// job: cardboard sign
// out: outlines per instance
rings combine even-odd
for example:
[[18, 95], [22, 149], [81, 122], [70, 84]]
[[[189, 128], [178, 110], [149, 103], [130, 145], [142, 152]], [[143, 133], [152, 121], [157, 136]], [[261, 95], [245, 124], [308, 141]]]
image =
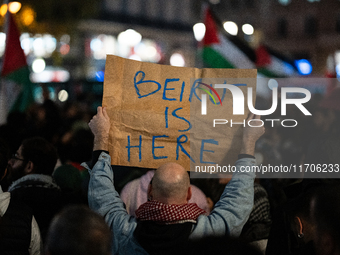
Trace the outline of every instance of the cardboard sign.
[[[253, 87], [253, 103], [255, 98], [256, 76], [256, 70], [249, 69], [204, 69], [177, 67], [141, 62], [108, 55], [106, 62], [104, 85], [103, 106], [107, 107], [108, 113], [111, 120], [110, 137], [110, 146], [109, 150], [112, 160], [112, 165], [134, 166], [149, 168], [156, 168], [167, 162], [177, 162], [189, 170], [191, 163], [199, 164], [204, 162], [208, 162], [205, 158], [214, 150], [214, 158], [227, 158], [231, 160], [235, 160], [240, 148], [240, 141], [242, 133], [242, 125], [222, 125], [216, 129], [212, 128], [211, 118], [221, 118], [221, 116], [215, 116], [222, 108], [209, 98], [207, 109], [207, 115], [202, 115], [201, 94], [212, 91], [207, 85], [211, 80], [226, 84], [242, 78], [248, 79], [245, 87], [240, 87], [245, 97], [246, 105], [247, 87]], [[244, 115], [233, 115], [233, 97], [229, 90], [216, 89], [223, 99], [223, 119], [233, 119], [234, 123], [244, 120], [248, 113], [248, 107], [244, 106]], [[219, 148], [209, 149], [209, 146], [215, 146], [214, 138], [223, 136], [224, 142], [219, 144]], [[204, 88], [196, 89], [204, 82]], [[203, 127], [205, 122], [207, 126]]]

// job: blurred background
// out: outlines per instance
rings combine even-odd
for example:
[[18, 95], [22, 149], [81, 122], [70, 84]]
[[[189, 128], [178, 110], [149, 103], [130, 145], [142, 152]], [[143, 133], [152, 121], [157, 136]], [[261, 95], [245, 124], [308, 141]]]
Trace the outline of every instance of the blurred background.
[[[5, 15], [8, 8], [13, 13], [21, 34], [20, 39], [21, 45], [27, 58], [27, 63], [31, 72], [30, 78], [33, 83], [46, 85], [52, 100], [61, 103], [74, 98], [78, 95], [87, 92], [91, 93], [90, 102], [94, 108], [101, 103], [102, 83], [104, 78], [106, 54], [112, 54], [131, 59], [178, 66], [203, 67], [199, 52], [205, 29], [204, 22], [205, 16], [203, 7], [209, 5], [217, 25], [227, 38], [237, 41], [254, 51], [247, 55], [256, 63], [256, 51], [260, 45], [265, 45], [269, 52], [275, 52], [287, 59], [287, 63], [292, 63], [300, 75], [310, 75], [320, 77], [327, 75], [336, 75], [336, 67], [340, 62], [339, 46], [340, 32], [340, 0], [212, 0], [208, 1], [192, 0], [171, 0], [167, 1], [155, 0], [62, 0], [58, 1], [48, 0], [42, 1], [24, 0], [19, 2], [3, 3], [0, 8], [0, 24], [2, 28], [0, 35], [0, 56], [4, 55], [6, 38], [5, 29]], [[36, 102], [43, 101], [42, 87], [36, 85], [34, 93]], [[304, 69], [299, 71], [300, 63]]]

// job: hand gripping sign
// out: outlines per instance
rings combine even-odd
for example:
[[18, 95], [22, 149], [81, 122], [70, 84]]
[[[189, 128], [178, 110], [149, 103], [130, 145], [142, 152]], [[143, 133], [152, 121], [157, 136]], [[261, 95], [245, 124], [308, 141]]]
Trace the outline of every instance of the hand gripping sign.
[[[156, 168], [166, 162], [177, 162], [189, 170], [190, 163], [199, 164], [203, 163], [210, 154], [214, 153], [214, 157], [225, 158], [234, 162], [240, 149], [240, 141], [242, 134], [242, 125], [234, 125], [234, 127], [223, 127], [223, 131], [217, 128], [213, 130], [212, 125], [217, 111], [223, 112], [223, 119], [232, 119], [235, 123], [244, 121], [249, 111], [245, 106], [242, 115], [233, 115], [233, 100], [231, 92], [224, 88], [214, 88], [214, 83], [239, 84], [239, 79], [247, 80], [238, 88], [247, 96], [247, 88], [252, 87], [256, 92], [256, 70], [250, 69], [204, 69], [177, 67], [141, 62], [108, 55], [106, 62], [104, 85], [103, 106], [106, 106], [111, 120], [110, 137], [110, 146], [109, 151], [112, 159], [111, 164], [116, 165]], [[206, 98], [205, 102], [207, 114], [202, 116], [202, 96]], [[218, 141], [218, 137], [223, 137], [223, 142]], [[253, 93], [253, 103], [255, 103], [255, 93]]]

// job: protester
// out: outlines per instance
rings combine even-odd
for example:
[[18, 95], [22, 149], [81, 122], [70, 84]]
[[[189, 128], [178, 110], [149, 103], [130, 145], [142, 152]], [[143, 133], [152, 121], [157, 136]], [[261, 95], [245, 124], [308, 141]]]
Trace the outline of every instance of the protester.
[[308, 254], [312, 255], [315, 254], [314, 242], [313, 241], [315, 228], [311, 218], [310, 208], [311, 200], [312, 193], [315, 188], [316, 184], [306, 187], [296, 198], [290, 199], [286, 205], [287, 216], [292, 236], [290, 239], [291, 246], [290, 249], [290, 254]]
[[[9, 192], [3, 192], [0, 185], [0, 254], [6, 255], [7, 254], [21, 254], [40, 255], [42, 246], [39, 228], [30, 208], [14, 197], [14, 199]], [[7, 161], [8, 163], [7, 153], [8, 149], [2, 141], [0, 141], [0, 180], [5, 176], [7, 168]]]
[[311, 211], [312, 224], [315, 228], [313, 238], [317, 255], [318, 254], [340, 254], [340, 235], [339, 228], [340, 224], [339, 220], [340, 206], [340, 184], [339, 173], [340, 159], [339, 154], [340, 146], [339, 129], [337, 129], [335, 134], [330, 134], [318, 138], [314, 140], [309, 148], [305, 161], [310, 164], [322, 164], [323, 170], [319, 176], [324, 178], [319, 186], [315, 191], [310, 205]]
[[[244, 128], [241, 153], [236, 163], [237, 171], [227, 186], [219, 201], [209, 216], [204, 216], [205, 212], [194, 204], [188, 204], [192, 194], [190, 186], [189, 176], [183, 167], [175, 163], [167, 163], [158, 168], [148, 189], [148, 195], [149, 201], [140, 206], [136, 213], [137, 218], [128, 215], [123, 203], [113, 185], [113, 174], [110, 163], [111, 161], [107, 151], [110, 125], [110, 121], [105, 108], [98, 107], [97, 113], [90, 122], [89, 125], [94, 135], [94, 146], [93, 161], [91, 165], [86, 167], [90, 170], [89, 197], [89, 206], [103, 216], [113, 232], [113, 254], [171, 254], [180, 253], [189, 239], [198, 239], [208, 236], [222, 236], [228, 234], [234, 236], [239, 235], [253, 207], [254, 183], [255, 173], [240, 172], [240, 166], [251, 166], [255, 164], [254, 152], [255, 142], [265, 132], [263, 127], [249, 127]], [[249, 120], [255, 116], [250, 115]]]
[[286, 198], [286, 202], [275, 214], [266, 252], [266, 255], [307, 254], [315, 254], [315, 241], [314, 237], [317, 235], [310, 210], [313, 192], [320, 187], [325, 187], [339, 182], [339, 171], [335, 170], [340, 166], [340, 159], [338, 155], [340, 147], [340, 140], [338, 136], [330, 135], [321, 135], [311, 140], [306, 150], [304, 159], [303, 166], [322, 167], [322, 171], [307, 171], [304, 168], [304, 179], [292, 185], [288, 186], [284, 189]]
[[340, 184], [334, 184], [320, 187], [316, 190], [314, 195], [312, 199], [311, 208], [313, 223], [315, 227], [314, 237], [316, 252], [319, 255], [335, 255], [340, 254], [340, 222], [339, 218], [340, 210]]
[[16, 153], [8, 162], [8, 179], [11, 184], [8, 190], [13, 198], [20, 200], [31, 208], [39, 226], [43, 240], [47, 232], [48, 227], [53, 217], [62, 207], [62, 198], [60, 189], [54, 182], [52, 178], [52, 173], [57, 161], [57, 153], [53, 145], [48, 142], [44, 139], [39, 137], [35, 137], [24, 140]]
[[49, 229], [46, 244], [46, 255], [111, 255], [111, 235], [110, 230], [102, 217], [91, 210], [87, 207], [78, 205], [79, 206], [73, 206], [66, 208], [54, 218]]
[[307, 254], [311, 255], [315, 254], [314, 240], [314, 234], [315, 228], [312, 219], [310, 208], [312, 195], [315, 189], [320, 185], [322, 185], [320, 180], [306, 179], [296, 183], [285, 188], [285, 193], [287, 197], [287, 201], [277, 213], [271, 230], [266, 253], [267, 255], [274, 254], [280, 254], [284, 255], [293, 254]]

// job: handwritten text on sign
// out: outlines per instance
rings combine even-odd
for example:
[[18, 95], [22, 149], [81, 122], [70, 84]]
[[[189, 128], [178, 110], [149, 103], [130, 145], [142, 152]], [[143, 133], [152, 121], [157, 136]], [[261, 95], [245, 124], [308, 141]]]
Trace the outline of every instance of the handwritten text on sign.
[[[230, 82], [230, 79], [239, 77], [252, 78], [256, 77], [256, 70], [218, 69], [202, 69], [173, 67], [129, 60], [113, 56], [107, 56], [104, 86], [103, 106], [107, 107], [111, 119], [110, 142], [110, 153], [113, 165], [122, 165], [155, 168], [166, 162], [176, 162], [189, 169], [191, 163], [205, 163], [204, 152], [209, 153], [213, 150], [207, 149], [205, 144], [218, 145], [218, 140], [207, 137], [207, 132], [210, 136], [214, 136], [214, 130], [205, 131], [204, 123], [208, 123], [205, 116], [201, 116], [201, 94], [206, 92], [211, 93], [209, 88], [198, 89], [201, 82], [207, 77], [222, 78], [222, 83]], [[229, 101], [226, 89], [218, 91], [220, 102], [213, 102], [214, 98], [210, 97], [211, 103], [217, 105]], [[233, 149], [230, 144], [223, 144], [218, 150], [225, 153]], [[226, 116], [232, 116], [231, 109], [226, 109]], [[231, 131], [228, 136], [234, 137]], [[236, 129], [232, 132], [237, 133]]]

